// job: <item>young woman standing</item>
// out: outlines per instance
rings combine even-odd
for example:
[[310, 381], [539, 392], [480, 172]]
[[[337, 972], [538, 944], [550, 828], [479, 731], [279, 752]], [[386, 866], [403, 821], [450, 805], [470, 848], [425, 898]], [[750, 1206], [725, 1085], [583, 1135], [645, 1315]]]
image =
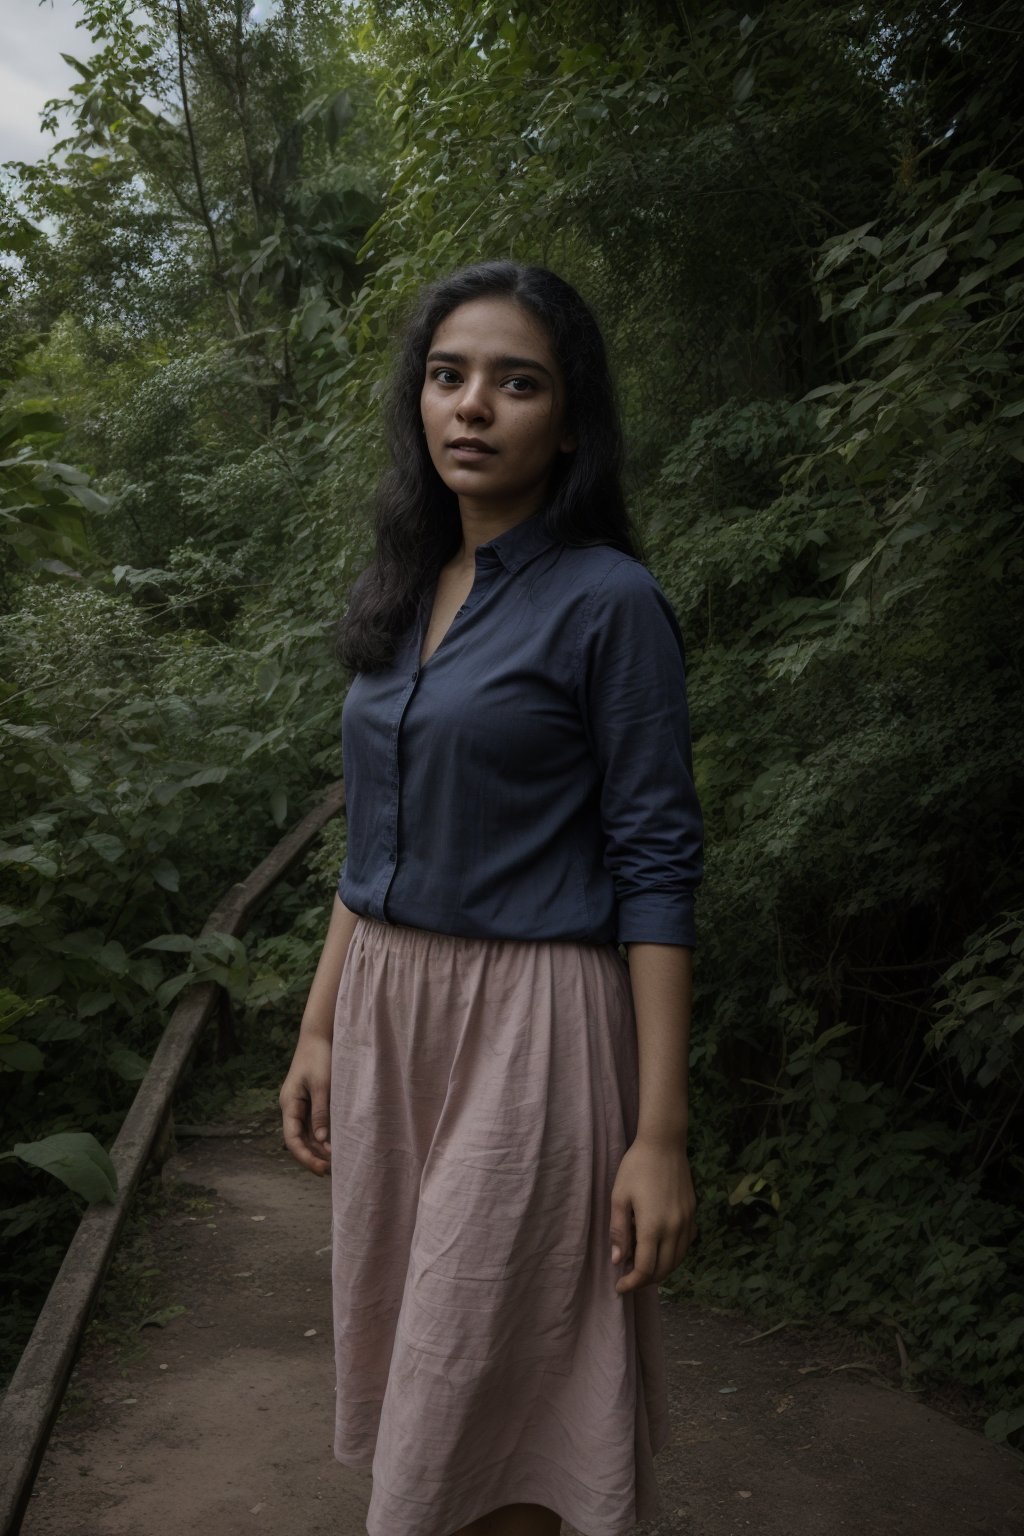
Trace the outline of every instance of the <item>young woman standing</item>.
[[328, 932], [280, 1099], [287, 1146], [306, 1168], [331, 1175], [337, 1405], [334, 1453], [343, 1464], [373, 1468], [369, 1536], [557, 1536], [563, 1518], [586, 1536], [619, 1536], [659, 1511], [652, 1457], [669, 1438], [657, 1285], [679, 1265], [698, 1229], [687, 1149], [687, 1070], [696, 889], [702, 877], [703, 824], [692, 776], [682, 637], [667, 598], [637, 556], [620, 485], [621, 436], [602, 338], [576, 290], [545, 269], [491, 261], [463, 269], [426, 290], [403, 339], [388, 415], [392, 464], [378, 491], [375, 557], [356, 585], [339, 632], [339, 655], [355, 674], [341, 718], [350, 841]]

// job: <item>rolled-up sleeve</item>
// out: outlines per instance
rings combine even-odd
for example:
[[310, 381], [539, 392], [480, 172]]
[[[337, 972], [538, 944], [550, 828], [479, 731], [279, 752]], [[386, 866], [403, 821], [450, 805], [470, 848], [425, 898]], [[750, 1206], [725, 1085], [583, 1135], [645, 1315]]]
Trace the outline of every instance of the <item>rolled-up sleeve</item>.
[[645, 566], [626, 558], [612, 568], [590, 596], [581, 624], [575, 672], [579, 701], [590, 746], [600, 773], [600, 813], [605, 842], [604, 861], [614, 883], [618, 908], [617, 942], [657, 942], [696, 947], [695, 893], [703, 877], [703, 817], [694, 784], [683, 641], [676, 617], [661, 587]]

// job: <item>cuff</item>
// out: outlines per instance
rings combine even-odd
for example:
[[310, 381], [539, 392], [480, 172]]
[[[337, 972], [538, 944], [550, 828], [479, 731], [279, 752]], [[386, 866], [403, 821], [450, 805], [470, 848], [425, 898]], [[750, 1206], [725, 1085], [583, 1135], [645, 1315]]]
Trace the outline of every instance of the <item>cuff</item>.
[[695, 908], [693, 892], [640, 892], [619, 899], [617, 925], [617, 943], [649, 942], [681, 945], [692, 948], [696, 946]]

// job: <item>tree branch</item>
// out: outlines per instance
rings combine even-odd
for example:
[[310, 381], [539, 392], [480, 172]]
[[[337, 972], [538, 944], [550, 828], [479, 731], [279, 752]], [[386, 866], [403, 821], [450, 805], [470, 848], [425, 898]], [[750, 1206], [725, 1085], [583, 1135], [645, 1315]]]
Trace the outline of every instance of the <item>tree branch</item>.
[[182, 101], [196, 187], [203, 221], [209, 237], [216, 273], [221, 276], [220, 254], [215, 231], [207, 204], [190, 110], [185, 69], [184, 32], [181, 0], [175, 0], [178, 70]]

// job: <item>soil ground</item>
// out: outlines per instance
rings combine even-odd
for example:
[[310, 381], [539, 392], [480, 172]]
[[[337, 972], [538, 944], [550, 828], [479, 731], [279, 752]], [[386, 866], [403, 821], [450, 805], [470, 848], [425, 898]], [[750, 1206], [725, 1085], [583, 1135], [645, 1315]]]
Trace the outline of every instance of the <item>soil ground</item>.
[[[362, 1536], [371, 1477], [334, 1462], [329, 1183], [304, 1172], [284, 1150], [276, 1122], [210, 1129], [191, 1140], [179, 1131], [178, 1150], [162, 1169], [163, 1191], [139, 1233], [123, 1244], [108, 1280], [102, 1312], [89, 1332], [23, 1524], [23, 1536], [173, 1536], [192, 1531], [225, 1536]], [[664, 1514], [635, 1532], [644, 1536], [1024, 1536], [1024, 1459], [985, 1440], [974, 1428], [903, 1389], [892, 1366], [840, 1332], [791, 1326], [765, 1333], [743, 1317], [662, 1297], [675, 1437], [656, 1459]], [[111, 1296], [135, 1314], [127, 1330], [111, 1319]]]

